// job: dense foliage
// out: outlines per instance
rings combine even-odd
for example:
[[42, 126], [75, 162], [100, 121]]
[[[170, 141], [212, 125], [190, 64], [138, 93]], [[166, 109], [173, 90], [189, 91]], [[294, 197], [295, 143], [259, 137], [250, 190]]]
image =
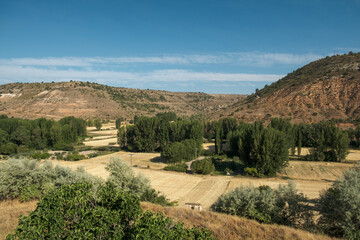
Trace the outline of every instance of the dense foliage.
[[300, 124], [299, 129], [301, 133], [303, 146], [312, 147], [311, 154], [307, 158], [308, 160], [317, 161], [337, 161], [339, 162], [343, 161], [348, 153], [349, 141], [349, 137], [347, 132], [339, 129], [334, 123], [330, 122], [322, 122], [310, 125], [306, 124]]
[[202, 174], [209, 174], [214, 173], [215, 169], [215, 166], [210, 158], [205, 158], [205, 159], [193, 161], [191, 165], [191, 169], [193, 173]]
[[135, 196], [126, 192], [120, 191], [109, 182], [104, 186], [100, 185], [94, 192], [94, 186], [89, 183], [79, 183], [72, 185], [65, 185], [58, 189], [52, 191], [39, 201], [38, 206], [29, 216], [24, 216], [20, 218], [18, 227], [13, 235], [9, 235], [6, 239], [65, 239], [69, 238], [74, 239], [212, 239], [211, 232], [205, 229], [202, 232], [195, 228], [191, 229], [185, 229], [181, 223], [176, 224], [170, 219], [161, 214], [155, 214], [150, 211], [143, 213], [141, 208], [139, 199]]
[[45, 162], [44, 164], [40, 165], [39, 161], [26, 159], [10, 159], [0, 164], [0, 200], [19, 198], [20, 200], [25, 201], [38, 198], [50, 190], [65, 184], [71, 184], [85, 181], [94, 183], [99, 181], [92, 176], [84, 172], [81, 168], [76, 171], [73, 171], [69, 168], [58, 166], [53, 167], [52, 162]]
[[168, 201], [165, 197], [154, 190], [150, 185], [149, 179], [140, 174], [136, 176], [134, 172], [131, 167], [130, 167], [124, 162], [120, 158], [116, 158], [112, 157], [106, 167], [106, 170], [110, 172], [110, 175], [107, 181], [113, 184], [116, 188], [125, 192], [128, 192], [140, 198], [141, 201], [146, 201], [162, 205], [168, 205], [170, 206], [175, 204]]
[[288, 161], [288, 146], [286, 140], [286, 136], [281, 132], [277, 130], [270, 127], [266, 128], [261, 124], [256, 123], [250, 128], [246, 129], [243, 135], [239, 136], [238, 145], [238, 151], [239, 157], [243, 160], [247, 167], [256, 168], [258, 176], [272, 176], [285, 167]]
[[336, 181], [330, 188], [322, 193], [318, 205], [320, 216], [319, 223], [326, 233], [330, 234], [337, 237], [343, 237], [347, 239], [360, 239], [360, 166], [354, 168], [346, 171], [343, 176]]
[[350, 142], [350, 144], [352, 147], [359, 148], [360, 146], [360, 125], [359, 125], [354, 129], [352, 129], [352, 128], [347, 131], [348, 133], [349, 138]]
[[165, 160], [167, 162], [172, 163], [184, 161], [188, 161], [194, 159], [197, 152], [198, 151], [197, 144], [194, 140], [190, 139], [186, 139], [186, 140], [179, 142], [175, 142], [164, 147], [163, 152], [162, 150], [161, 155]]
[[257, 188], [251, 186], [249, 187], [239, 187], [232, 191], [222, 196], [212, 205], [211, 209], [215, 211], [248, 218], [256, 220], [265, 223], [274, 223], [298, 227], [301, 228], [307, 228], [313, 225], [312, 214], [307, 205], [303, 204], [306, 199], [301, 193], [298, 193], [293, 184], [291, 182], [286, 186], [280, 185], [278, 189], [274, 190], [267, 186], [261, 186]]
[[[19, 198], [20, 200], [25, 201], [33, 199], [38, 199], [51, 189], [57, 188], [65, 184], [73, 184], [77, 182], [90, 182], [96, 185], [103, 183], [103, 181], [88, 174], [80, 167], [77, 171], [73, 171], [69, 168], [58, 166], [53, 167], [52, 162], [46, 162], [42, 165], [36, 160], [25, 159], [10, 159], [0, 164], [0, 200]], [[131, 168], [119, 158], [112, 158], [106, 168], [111, 173], [107, 181], [111, 183], [118, 189], [122, 189], [122, 191], [128, 192], [138, 197], [142, 200], [162, 205], [174, 205], [174, 202], [170, 202], [162, 195], [151, 187], [148, 179], [141, 175], [136, 176]]]
[[7, 118], [5, 115], [0, 118], [0, 154], [10, 155], [19, 152], [26, 152], [30, 149], [34, 149], [41, 150], [47, 148], [66, 150], [72, 149], [72, 145], [78, 141], [80, 137], [86, 136], [86, 121], [73, 117], [68, 117], [64, 118], [59, 121], [49, 120], [42, 118], [34, 120], [29, 120], [13, 118]]
[[126, 148], [132, 151], [145, 152], [161, 151], [170, 144], [176, 142], [180, 142], [189, 139], [194, 140], [196, 144], [192, 147], [200, 149], [203, 137], [203, 124], [199, 121], [183, 120], [179, 119], [175, 121], [170, 122], [171, 116], [165, 115], [161, 115], [157, 117], [136, 117], [134, 121], [135, 125], [129, 125], [121, 127], [118, 131], [118, 142], [121, 147]]

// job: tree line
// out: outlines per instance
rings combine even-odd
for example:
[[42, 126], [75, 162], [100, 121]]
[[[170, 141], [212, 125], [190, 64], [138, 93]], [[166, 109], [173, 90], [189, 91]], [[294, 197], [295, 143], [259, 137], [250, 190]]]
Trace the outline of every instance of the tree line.
[[32, 150], [41, 150], [49, 148], [63, 150], [71, 150], [73, 149], [72, 145], [76, 143], [81, 137], [85, 137], [87, 133], [86, 130], [86, 121], [75, 117], [65, 117], [58, 121], [42, 118], [33, 120], [14, 118], [9, 118], [4, 115], [0, 117], [0, 154], [9, 155]]
[[229, 148], [228, 153], [233, 156], [238, 156], [245, 164], [247, 168], [245, 170], [252, 175], [261, 176], [265, 175], [270, 177], [287, 165], [289, 152], [293, 155], [297, 154], [300, 155], [302, 147], [311, 147], [310, 153], [304, 160], [319, 161], [335, 161], [339, 162], [343, 161], [348, 153], [350, 139], [353, 143], [357, 141], [359, 127], [351, 132], [343, 131], [332, 122], [323, 122], [311, 124], [292, 124], [289, 119], [273, 118], [267, 127], [261, 122], [250, 123], [238, 122], [232, 118], [225, 118], [218, 121], [208, 122], [204, 123], [204, 137], [210, 139], [215, 137], [215, 154], [222, 154], [224, 150], [223, 145], [226, 142]]
[[142, 152], [162, 152], [162, 155], [170, 162], [175, 162], [183, 160], [189, 160], [195, 157], [196, 154], [200, 152], [203, 138], [204, 130], [202, 122], [196, 120], [192, 120], [177, 118], [173, 120], [174, 116], [169, 114], [165, 114], [152, 117], [135, 117], [133, 125], [121, 126], [118, 131], [118, 142], [121, 147], [131, 151]]

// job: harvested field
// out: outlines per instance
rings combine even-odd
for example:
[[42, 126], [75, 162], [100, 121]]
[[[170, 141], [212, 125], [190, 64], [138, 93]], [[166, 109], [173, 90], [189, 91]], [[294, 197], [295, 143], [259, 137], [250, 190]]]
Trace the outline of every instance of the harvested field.
[[355, 161], [360, 162], [360, 150], [356, 150], [353, 149], [349, 150], [349, 153], [347, 157], [346, 158], [347, 161]]
[[117, 143], [117, 130], [114, 123], [109, 123], [103, 125], [100, 131], [97, 131], [95, 127], [87, 127], [87, 131], [89, 136], [92, 138], [88, 138], [83, 142], [85, 146], [99, 147], [112, 146], [119, 146]]
[[[255, 186], [266, 185], [275, 188], [280, 184], [287, 184], [287, 180], [280, 178], [256, 178], [242, 177], [220, 176], [211, 176], [193, 175], [182, 173], [162, 171], [161, 169], [167, 165], [156, 160], [161, 155], [157, 153], [134, 153], [133, 160], [133, 165], [139, 165], [142, 167], [134, 167], [134, 172], [142, 174], [150, 179], [152, 187], [161, 192], [172, 201], [178, 201], [180, 207], [184, 207], [185, 202], [198, 202], [202, 204], [205, 209], [209, 208], [217, 199], [222, 194], [242, 185], [251, 185]], [[111, 157], [122, 157], [123, 160], [130, 164], [130, 157], [128, 152], [118, 152], [112, 154], [75, 162], [63, 161], [52, 161], [56, 164], [64, 166], [68, 166], [75, 170], [79, 166], [83, 166], [88, 172], [96, 176], [104, 178], [108, 178], [108, 172], [104, 169]], [[329, 187], [332, 183], [335, 177], [330, 174], [326, 175], [324, 179], [309, 176], [309, 179], [303, 179], [308, 173], [303, 173], [299, 170], [300, 179], [293, 179], [300, 191], [310, 198], [317, 198], [320, 191]], [[344, 169], [352, 166], [351, 164], [344, 164]], [[296, 168], [301, 166], [301, 161], [299, 165], [295, 165], [294, 170], [296, 174]], [[148, 164], [150, 168], [147, 168]]]
[[321, 180], [332, 181], [336, 180], [338, 176], [341, 176], [344, 171], [353, 166], [353, 164], [346, 163], [328, 162], [317, 162], [295, 161], [290, 161], [288, 167], [284, 169], [283, 174], [288, 177], [292, 179], [307, 180]]
[[85, 146], [99, 147], [108, 146], [120, 146], [117, 143], [117, 138], [112, 138], [114, 137], [108, 138], [110, 137], [105, 138], [102, 136], [101, 138], [85, 141], [83, 142]]

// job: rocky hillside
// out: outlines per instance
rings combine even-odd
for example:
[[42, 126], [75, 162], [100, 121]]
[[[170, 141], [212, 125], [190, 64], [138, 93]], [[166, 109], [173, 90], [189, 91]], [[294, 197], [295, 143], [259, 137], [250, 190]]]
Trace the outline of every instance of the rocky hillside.
[[11, 116], [32, 119], [42, 117], [57, 119], [67, 116], [73, 116], [87, 119], [90, 118], [113, 119], [118, 117], [133, 118], [135, 114], [151, 116], [159, 112], [164, 112], [171, 111], [175, 112], [180, 116], [186, 116], [202, 114], [205, 116], [225, 109], [237, 102], [246, 97], [241, 95], [211, 95], [203, 93], [186, 93], [120, 88], [85, 82], [72, 82], [48, 83], [19, 83], [0, 85], [0, 114], [5, 114]]
[[258, 91], [224, 111], [221, 115], [230, 116], [249, 121], [268, 119], [272, 117], [292, 117], [295, 122], [315, 122], [327, 119], [356, 119], [360, 118], [360, 53], [350, 53], [343, 55], [338, 55], [318, 60], [298, 69], [276, 82]]

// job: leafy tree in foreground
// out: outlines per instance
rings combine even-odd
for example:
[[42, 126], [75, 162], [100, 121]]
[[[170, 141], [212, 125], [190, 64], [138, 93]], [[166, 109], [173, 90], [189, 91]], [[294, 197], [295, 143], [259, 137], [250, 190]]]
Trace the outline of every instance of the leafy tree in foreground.
[[319, 224], [324, 230], [327, 233], [337, 237], [343, 237], [347, 239], [360, 239], [360, 165], [354, 168], [346, 171], [343, 176], [336, 181], [329, 189], [321, 194], [318, 206], [319, 207], [321, 216], [319, 220]]
[[140, 206], [140, 202], [138, 198], [126, 192], [118, 191], [110, 182], [103, 186], [99, 186], [95, 192], [91, 183], [80, 183], [72, 185], [66, 185], [47, 194], [39, 201], [38, 206], [35, 211], [31, 212], [29, 216], [22, 216], [19, 221], [19, 224], [14, 234], [7, 236], [7, 239], [65, 239], [69, 238], [74, 239], [213, 239], [210, 232], [207, 230], [200, 231], [196, 228], [190, 229], [184, 229], [183, 224], [176, 224], [170, 219], [160, 214], [155, 214], [149, 211], [143, 213]]

